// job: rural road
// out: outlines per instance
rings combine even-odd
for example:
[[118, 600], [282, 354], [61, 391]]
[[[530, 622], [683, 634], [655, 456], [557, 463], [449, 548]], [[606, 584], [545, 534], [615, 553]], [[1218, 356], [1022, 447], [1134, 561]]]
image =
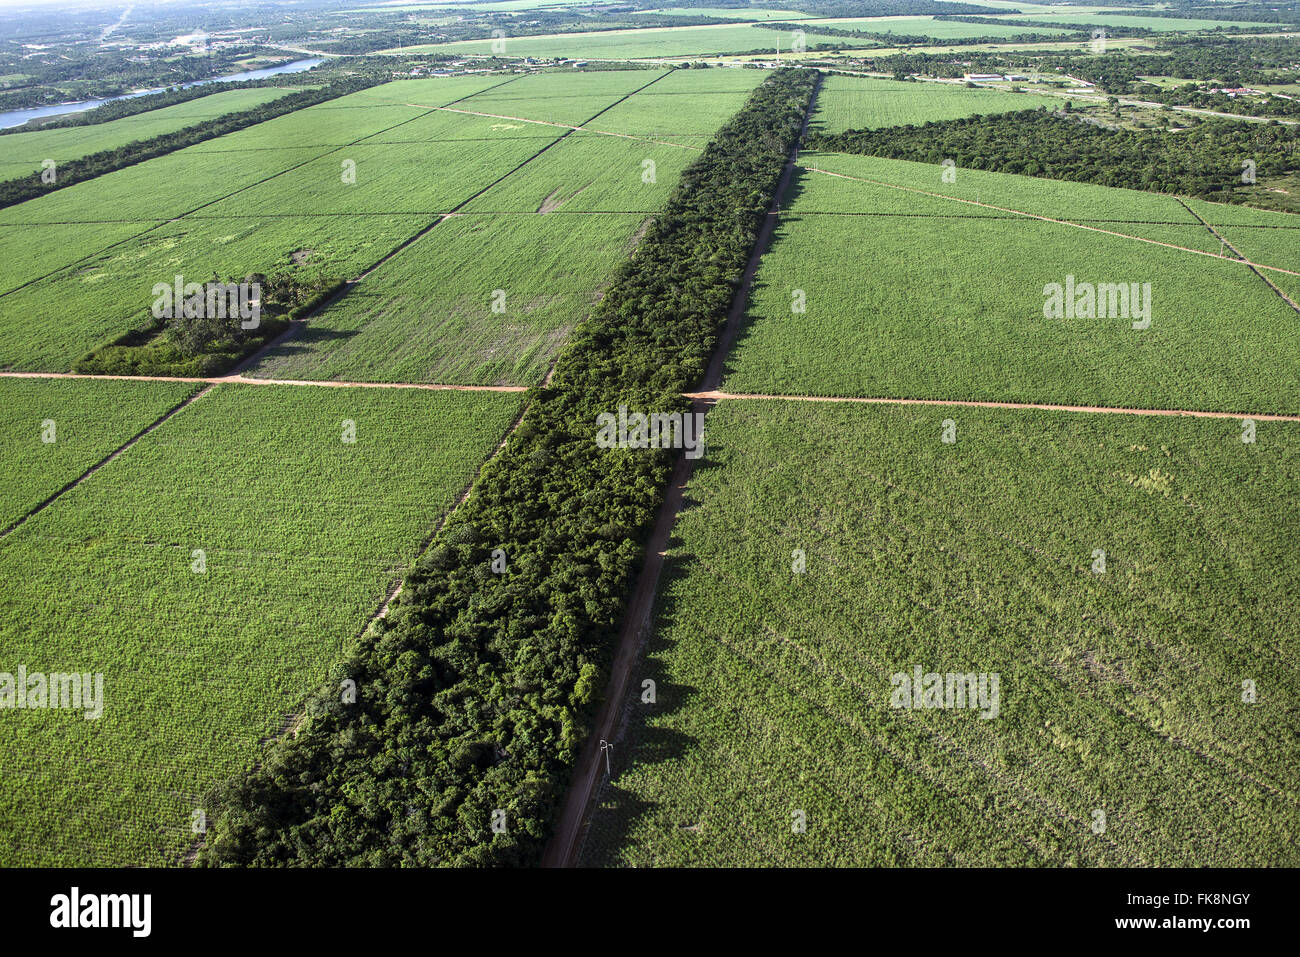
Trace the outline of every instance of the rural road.
[[[564, 805], [542, 860], [542, 867], [569, 867], [577, 865], [589, 809], [601, 781], [604, 765], [599, 745], [602, 740], [619, 744], [620, 724], [633, 667], [639, 660], [651, 627], [655, 599], [675, 518], [682, 507], [685, 490], [693, 471], [695, 461], [678, 454], [667, 493], [646, 547], [645, 561], [620, 630], [608, 686], [592, 730], [576, 764], [565, 799]], [[703, 386], [707, 390], [717, 389], [725, 361], [742, 325], [752, 283], [762, 255], [769, 243], [778, 218], [775, 214], [793, 178], [798, 147], [813, 112], [821, 81], [819, 75], [807, 108], [801, 130], [783, 170], [770, 207], [753, 248], [725, 326], [706, 373]], [[712, 403], [706, 398], [692, 398], [692, 413], [705, 414]]]
[[915, 405], [1025, 410], [1059, 411], [1081, 413], [1173, 416], [1231, 419], [1238, 420], [1246, 418], [1259, 421], [1289, 421], [1300, 422], [1300, 415], [1262, 414], [1199, 410], [1153, 409], [968, 400], [877, 397], [839, 397], [757, 394], [739, 394], [711, 390], [684, 394], [689, 399], [711, 403], [728, 400], [761, 400], [900, 405]]
[[264, 385], [284, 385], [288, 386], [434, 390], [492, 392], [524, 392], [528, 390], [527, 386], [489, 386], [424, 383], [364, 382], [329, 380], [302, 380], [259, 378], [250, 378], [237, 373], [211, 377], [153, 376], [5, 371], [0, 373], [0, 378], [115, 380], [122, 381], [157, 381], [198, 383], [210, 385], [235, 384]]

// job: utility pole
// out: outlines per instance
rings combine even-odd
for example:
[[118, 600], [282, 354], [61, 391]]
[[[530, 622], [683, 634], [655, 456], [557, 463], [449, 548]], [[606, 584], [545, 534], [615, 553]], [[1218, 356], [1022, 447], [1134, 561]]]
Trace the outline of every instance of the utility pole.
[[610, 759], [610, 753], [614, 746], [604, 739], [600, 739], [600, 750], [605, 753], [607, 772], [607, 777], [611, 776]]

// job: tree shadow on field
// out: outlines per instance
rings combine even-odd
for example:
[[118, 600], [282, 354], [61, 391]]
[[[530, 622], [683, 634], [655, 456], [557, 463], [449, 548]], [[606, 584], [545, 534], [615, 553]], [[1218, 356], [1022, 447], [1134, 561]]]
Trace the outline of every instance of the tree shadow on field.
[[306, 324], [290, 338], [276, 345], [269, 347], [259, 358], [259, 363], [268, 360], [287, 358], [313, 351], [318, 344], [336, 340], [346, 340], [359, 334], [361, 329], [338, 330]]
[[[806, 190], [809, 177], [817, 175], [801, 168], [795, 168], [791, 180], [781, 202], [782, 214], [793, 208], [796, 202]], [[799, 162], [801, 166], [806, 163], [811, 162], [813, 157], [820, 155], [814, 150], [805, 151], [801, 150]], [[806, 151], [808, 158], [803, 158]]]
[[[735, 371], [737, 357], [758, 322], [775, 321], [790, 317], [791, 289], [787, 289], [775, 297], [776, 308], [786, 310], [774, 316], [769, 314], [771, 307], [761, 313], [755, 306], [756, 302], [763, 300], [765, 291], [775, 288], [771, 282], [765, 279], [764, 264], [761, 260], [747, 294], [745, 310], [738, 327], [735, 341], [724, 359], [719, 388], [725, 388], [728, 379]], [[803, 217], [788, 213], [788, 206], [800, 180], [797, 175], [782, 203], [782, 208], [768, 242], [762, 247], [760, 255], [765, 258], [789, 240], [791, 231], [800, 227]]]
[[[597, 788], [592, 815], [579, 860], [580, 866], [618, 866], [623, 863], [621, 852], [628, 847], [640, 824], [651, 823], [662, 805], [647, 799], [639, 783], [656, 775], [655, 766], [678, 760], [700, 744], [697, 738], [671, 726], [674, 722], [665, 720], [690, 706], [700, 696], [697, 688], [674, 681], [666, 662], [680, 642], [692, 640], [691, 609], [682, 596], [681, 586], [693, 572], [698, 573], [699, 560], [686, 549], [677, 531], [684, 517], [702, 504], [690, 497], [689, 489], [675, 520], [658, 586], [651, 627], [642, 656], [632, 672], [623, 706], [622, 731], [611, 757], [612, 775]], [[704, 471], [721, 466], [706, 458], [697, 462], [692, 482]], [[655, 700], [652, 704], [643, 701], [646, 679], [654, 681]], [[676, 828], [693, 822], [674, 822], [660, 816], [659, 826]], [[624, 773], [632, 773], [628, 788], [619, 784]]]

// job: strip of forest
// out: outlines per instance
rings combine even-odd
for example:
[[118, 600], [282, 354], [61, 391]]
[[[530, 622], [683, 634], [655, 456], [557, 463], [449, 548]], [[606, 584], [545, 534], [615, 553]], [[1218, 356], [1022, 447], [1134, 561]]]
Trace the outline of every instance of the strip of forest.
[[1257, 192], [1241, 190], [1242, 160], [1252, 160], [1258, 181], [1281, 176], [1300, 168], [1296, 147], [1300, 129], [1275, 123], [1245, 123], [1229, 120], [1203, 120], [1182, 131], [1107, 129], [1074, 116], [1040, 109], [867, 130], [851, 130], [837, 134], [811, 134], [805, 139], [808, 148], [938, 164], [951, 159], [958, 167], [1192, 196], [1218, 202], [1257, 202]]
[[209, 829], [200, 865], [446, 866], [535, 864], [539, 861], [606, 680], [622, 619], [671, 470], [672, 451], [597, 447], [597, 415], [619, 410], [687, 413], [683, 392], [701, 381], [819, 78], [814, 71], [786, 68], [769, 76], [684, 173], [665, 208], [560, 357], [550, 386], [536, 390], [519, 425], [410, 573], [385, 617], [377, 619], [327, 685], [307, 702], [299, 732], [268, 745], [258, 766], [218, 788], [209, 801]]
[[235, 112], [148, 139], [129, 143], [59, 164], [53, 182], [46, 183], [40, 172], [0, 183], [0, 208], [6, 208], [73, 185], [230, 133], [373, 86], [382, 81], [380, 77], [349, 77], [336, 80], [320, 88], [298, 91], [246, 110]]

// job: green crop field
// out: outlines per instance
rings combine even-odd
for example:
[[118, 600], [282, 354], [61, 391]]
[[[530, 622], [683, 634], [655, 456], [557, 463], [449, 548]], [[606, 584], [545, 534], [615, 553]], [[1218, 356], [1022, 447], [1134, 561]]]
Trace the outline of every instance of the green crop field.
[[[921, 162], [801, 149], [800, 131], [836, 133], [1061, 107], [1061, 97], [884, 76], [1068, 71], [1122, 95], [1128, 67], [1091, 58], [1088, 28], [1148, 27], [1161, 35], [1114, 38], [1138, 70], [1224, 83], [1287, 78], [1289, 40], [1210, 36], [1234, 22], [1143, 16], [1141, 9], [987, 0], [987, 24], [922, 15], [826, 18], [847, 6], [636, 9], [541, 0], [408, 2], [257, 15], [192, 49], [137, 14], [84, 12], [75, 44], [25, 19], [1, 53], [31, 81], [4, 91], [11, 110], [89, 89], [97, 68], [119, 90], [169, 70], [178, 79], [239, 58], [321, 57], [320, 82], [367, 88], [40, 194], [11, 182], [0, 237], [0, 645], [0, 863], [11, 866], [484, 865], [689, 866], [1300, 867], [1296, 534], [1300, 521], [1300, 216], [1155, 192], [1170, 169], [1210, 168], [1177, 186], [1215, 197], [1252, 150], [1265, 177], [1231, 199], [1283, 207], [1288, 127], [1261, 125], [1217, 159], [1207, 144], [1231, 119], [1200, 126], [1186, 156], [1135, 164], [1118, 140], [1116, 169], [1087, 177], [1151, 190], [1067, 182], [1049, 153], [987, 136], [966, 157], [1016, 174]], [[237, 90], [95, 126], [0, 136], [0, 180], [257, 106], [289, 90]], [[669, 452], [605, 451], [601, 413], [636, 404], [683, 409], [708, 408], [704, 456], [682, 474]], [[251, 343], [208, 314], [154, 320], [155, 286], [183, 282], [259, 280], [273, 322]], [[13, 702], [17, 673], [95, 677], [89, 703]], [[971, 677], [972, 702], [900, 701], [896, 686], [916, 673]], [[70, 375], [92, 352], [130, 355], [94, 371], [206, 370], [190, 380]], [[467, 40], [511, 23], [541, 36]], [[782, 70], [796, 38], [824, 49]], [[714, 17], [727, 22], [671, 27], [667, 18]]]
[[131, 166], [56, 191], [0, 211], [0, 221], [6, 226], [93, 221], [138, 221], [176, 218], [307, 162], [320, 155], [322, 148], [293, 148], [225, 154], [191, 147]]
[[[564, 57], [619, 60], [716, 55], [771, 50], [775, 57], [778, 41], [785, 50], [792, 40], [789, 33], [742, 24], [731, 25], [646, 28], [562, 35], [505, 37], [504, 57]], [[405, 53], [443, 53], [465, 55], [488, 55], [492, 53], [493, 40], [466, 40], [406, 48]], [[808, 45], [822, 42], [845, 48], [879, 46], [881, 41], [873, 37], [855, 38], [816, 35], [806, 28]], [[1004, 28], [971, 25], [972, 35], [982, 35], [981, 30], [999, 31]]]
[[[532, 385], [541, 381], [574, 325], [586, 317], [617, 266], [628, 257], [649, 216], [659, 211], [698, 150], [628, 138], [656, 133], [665, 116], [665, 99], [691, 118], [681, 126], [693, 136], [706, 137], [743, 103], [753, 84], [730, 70], [671, 72], [600, 116], [593, 129], [607, 126], [621, 135], [575, 131], [540, 153], [382, 265], [308, 324], [301, 334], [267, 354], [249, 374], [276, 378]], [[657, 76], [639, 71], [629, 74], [529, 77], [488, 94], [500, 100], [492, 110], [517, 111], [551, 122], [572, 113], [574, 98], [591, 114]], [[461, 117], [483, 125], [483, 136], [521, 137], [542, 128], [530, 123]], [[407, 123], [406, 131], [436, 121], [445, 137], [450, 131], [438, 116]], [[572, 89], [577, 96], [548, 98], [547, 91]], [[478, 111], [481, 97], [471, 97], [460, 106]], [[462, 151], [479, 149], [476, 141], [458, 146]]]
[[748, 96], [765, 76], [760, 70], [710, 69], [706, 70], [676, 70], [644, 91], [603, 113], [588, 125], [589, 129], [639, 136], [667, 142], [702, 147], [719, 127], [742, 106]]
[[[1293, 530], [1300, 521], [1296, 424], [1260, 424], [1255, 444], [1244, 444], [1238, 421], [732, 400], [709, 412], [707, 454], [686, 492], [691, 506], [679, 515], [646, 662], [633, 673], [629, 733], [613, 754], [613, 776], [599, 791], [583, 864], [636, 866], [955, 865], [1232, 866], [1297, 865], [1300, 833], [1295, 782], [1297, 699]], [[981, 708], [903, 708], [892, 676], [927, 673], [988, 675]], [[940, 441], [947, 418], [954, 419], [956, 444]], [[655, 681], [655, 702], [641, 702], [645, 679]], [[1244, 702], [1246, 680], [1258, 691], [1253, 704]]]
[[0, 530], [6, 529], [131, 439], [195, 391], [192, 384], [163, 382], [154, 383], [0, 378], [0, 401], [7, 413], [0, 427], [0, 460], [3, 464], [4, 481], [0, 486]]
[[553, 215], [543, 216], [460, 216], [449, 219], [379, 267], [350, 293], [315, 317], [298, 337], [269, 352], [248, 374], [275, 378], [531, 385], [540, 382], [574, 325], [590, 312], [604, 283], [630, 252], [642, 215]]
[[[452, 101], [473, 112], [520, 111], [554, 123], [586, 119], [621, 100], [611, 125], [625, 131], [659, 126], [660, 100], [649, 101], [646, 120], [639, 124], [630, 93], [662, 75], [669, 97], [726, 102], [721, 108], [703, 108], [688, 129], [703, 132], [742, 102], [750, 80], [719, 71], [711, 84], [636, 70], [628, 73], [417, 80], [386, 84], [98, 178], [0, 212], [0, 221], [25, 228], [5, 232], [0, 248], [12, 250], [0, 277], [0, 329], [5, 329], [0, 368], [65, 371], [92, 349], [144, 323], [154, 284], [181, 274], [199, 279], [273, 269], [303, 255], [306, 268], [337, 278], [354, 278], [434, 220], [490, 186], [473, 209], [512, 212], [562, 206], [567, 211], [652, 212], [659, 209], [695, 151], [618, 137], [576, 133], [556, 152], [540, 152], [566, 132], [556, 127], [437, 110]], [[502, 354], [482, 369], [468, 356], [459, 374], [532, 376], [559, 343], [549, 337], [572, 325], [575, 304], [567, 290], [526, 329], [516, 329], [528, 357]], [[624, 249], [635, 226], [624, 224], [600, 242], [587, 292], [593, 294], [612, 265], [607, 251]], [[558, 79], [576, 92], [573, 98], [552, 98]], [[33, 227], [57, 241], [38, 244], [29, 241]], [[318, 145], [266, 148], [260, 144], [314, 141]], [[74, 312], [62, 307], [72, 295], [79, 304]]]
[[24, 173], [39, 171], [47, 158], [59, 165], [100, 151], [115, 149], [130, 143], [155, 137], [231, 113], [239, 112], [269, 102], [295, 91], [291, 89], [255, 88], [216, 93], [194, 100], [99, 124], [61, 129], [15, 133], [0, 136], [0, 167], [5, 170], [22, 165]]
[[[1300, 358], [1300, 327], [1290, 306], [1249, 269], [1237, 264], [1131, 239], [1152, 226], [1119, 236], [987, 210], [965, 217], [966, 205], [925, 196], [913, 209], [912, 194], [805, 171], [801, 188], [758, 272], [746, 326], [730, 359], [724, 389], [745, 393], [945, 398], [1295, 414], [1300, 407], [1285, 369]], [[1010, 208], [1030, 207], [1042, 216], [1056, 202], [1056, 216], [1107, 220], [1134, 198], [1128, 217], [1161, 223], [1159, 210], [1134, 216], [1134, 210], [1163, 203], [1174, 223], [1192, 218], [1172, 197], [1093, 187], [998, 174], [958, 172], [956, 184], [941, 184], [937, 166], [869, 159], [857, 172], [883, 182], [896, 168], [901, 182], [932, 177], [930, 189], [958, 190]], [[1045, 315], [1046, 287], [1071, 281], [1082, 283], [1150, 283], [1150, 327], [1132, 328], [1142, 318], [1100, 309], [1095, 316]], [[1189, 227], [1167, 226], [1147, 237], [1163, 243], [1178, 238]], [[1217, 252], [1218, 241], [1206, 230], [1191, 246]], [[868, 215], [854, 214], [852, 200], [865, 187]], [[1099, 222], [1095, 227], [1124, 234], [1126, 222]], [[897, 208], [881, 208], [875, 198], [899, 196]], [[835, 157], [838, 170], [864, 157]], [[801, 294], [805, 312], [794, 311]]]
[[[135, 238], [86, 257], [43, 280], [0, 298], [0, 367], [28, 371], [67, 371], [91, 350], [149, 321], [155, 283], [172, 282], [177, 274], [202, 282], [214, 275], [237, 276], [289, 266], [296, 251], [306, 259], [301, 268], [339, 278], [355, 277], [431, 221], [430, 217], [388, 216], [337, 216], [285, 218], [264, 214], [219, 218], [190, 217], [149, 229]], [[77, 303], [76, 310], [66, 307], [71, 299]]]
[[[0, 276], [0, 329], [9, 330], [0, 349], [0, 367], [63, 372], [94, 348], [143, 323], [154, 284], [181, 274], [200, 279], [274, 269], [302, 255], [307, 269], [338, 279], [355, 278], [407, 239], [530, 160], [566, 132], [553, 126], [505, 121], [439, 110], [439, 105], [461, 100], [472, 109], [505, 104], [464, 98], [487, 88], [519, 85], [517, 108], [540, 107], [551, 87], [546, 77], [497, 78], [409, 81], [415, 107], [393, 104], [390, 86], [407, 88], [408, 80], [366, 91], [350, 106], [323, 104], [195, 147], [115, 172], [0, 212], [0, 221], [39, 229], [65, 242], [36, 246], [15, 231], [7, 232], [0, 246], [14, 249]], [[593, 189], [582, 210], [604, 197], [607, 209], [628, 212], [658, 209], [693, 151], [601, 136], [599, 158], [574, 150], [584, 162], [620, 157], [606, 169], [610, 189]], [[637, 73], [564, 77], [593, 101], [591, 116], [657, 75]], [[261, 148], [257, 142], [274, 142], [279, 128], [290, 141], [304, 142], [315, 128], [318, 146]], [[644, 159], [660, 162], [664, 174], [653, 183], [642, 183]], [[75, 293], [79, 307], [71, 313], [61, 306]], [[351, 128], [354, 142], [342, 145], [343, 130]], [[536, 199], [543, 205], [553, 186]]]
[[[0, 297], [56, 271], [72, 260], [127, 240], [154, 226], [161, 225], [162, 220], [146, 221], [45, 224], [25, 225], [21, 227], [0, 227], [0, 263], [4, 264], [0, 277]], [[0, 298], [0, 315], [5, 311], [5, 299]]]
[[[327, 676], [519, 411], [519, 396], [410, 390], [221, 386], [196, 401], [0, 542], [0, 572], [7, 584], [0, 601], [5, 663], [25, 664], [29, 672], [103, 673], [103, 712], [96, 721], [65, 710], [18, 710], [0, 722], [0, 742], [9, 772], [0, 779], [0, 857], [10, 865], [175, 864], [194, 839], [192, 819], [210, 788], [257, 758], [261, 739], [284, 731], [286, 719]], [[6, 474], [31, 474], [48, 453], [39, 445], [5, 457]], [[137, 402], [132, 415], [153, 415], [149, 399]], [[175, 387], [162, 384], [161, 402], [174, 401]], [[347, 421], [355, 427], [355, 443], [343, 442]]]
[[809, 43], [815, 42], [812, 37], [818, 25], [861, 32], [910, 36], [927, 36], [938, 40], [973, 37], [1004, 38], [1024, 34], [1040, 34], [1051, 35], [1069, 32], [1067, 28], [1035, 27], [969, 23], [957, 21], [940, 21], [928, 16], [902, 17], [822, 19], [802, 21], [799, 26], [809, 34]]
[[[280, 215], [406, 214], [419, 215], [446, 212], [520, 165], [556, 139], [563, 131], [535, 125], [524, 132], [497, 128], [503, 124], [489, 118], [458, 117], [457, 125], [461, 139], [446, 143], [430, 142], [359, 143], [343, 147], [287, 171], [206, 208], [203, 213], [213, 216], [276, 213]], [[344, 178], [350, 172], [354, 174], [352, 183]]]
[[574, 133], [466, 206], [468, 212], [536, 212], [555, 208], [567, 212], [652, 212], [661, 208], [685, 168], [699, 156], [697, 151], [679, 146], [580, 132]]
[[972, 89], [956, 84], [898, 82], [884, 79], [833, 76], [826, 79], [818, 96], [817, 109], [810, 129], [831, 134], [853, 129], [865, 129], [954, 119], [980, 114], [989, 114], [1046, 107], [1056, 110], [1060, 105], [1060, 99], [1029, 94], [1013, 93], [987, 88]]
[[862, 156], [806, 151], [800, 154], [800, 164], [822, 172], [802, 175], [796, 185], [796, 195], [801, 208], [820, 212], [895, 213], [998, 218], [1015, 215], [1011, 210], [1038, 216], [1085, 222], [1118, 223], [1197, 224], [1198, 220], [1174, 197], [1170, 195], [1032, 177], [954, 168], [945, 182], [943, 165]]
[[702, 16], [749, 21], [792, 21], [809, 18], [809, 13], [789, 10], [775, 10], [767, 8], [744, 7], [669, 7], [656, 10], [649, 10], [644, 13], [671, 16]]
[[580, 125], [644, 87], [652, 90], [670, 74], [666, 71], [650, 70], [626, 70], [622, 71], [582, 73], [577, 75], [566, 73], [548, 73], [525, 76], [470, 97], [456, 105], [461, 109], [561, 124]]

